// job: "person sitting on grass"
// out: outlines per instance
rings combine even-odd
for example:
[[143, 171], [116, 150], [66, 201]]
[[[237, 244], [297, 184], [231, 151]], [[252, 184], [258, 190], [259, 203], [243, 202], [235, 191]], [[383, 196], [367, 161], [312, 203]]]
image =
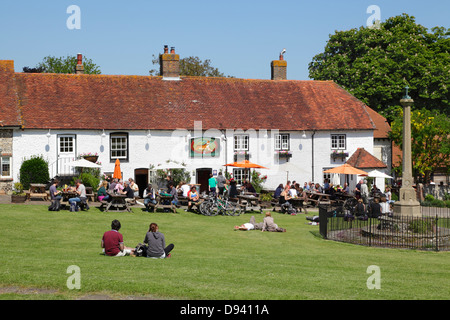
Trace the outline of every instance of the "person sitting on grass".
[[239, 226], [235, 226], [234, 229], [237, 230], [245, 231], [254, 230], [261, 230], [262, 232], [266, 231], [273, 232], [286, 232], [286, 229], [278, 227], [278, 225], [274, 223], [274, 220], [270, 212], [266, 212], [263, 222], [258, 223], [257, 224], [254, 216], [252, 216], [249, 222], [250, 223], [245, 223]]
[[113, 220], [111, 224], [111, 230], [104, 233], [101, 243], [101, 246], [105, 255], [110, 256], [120, 257], [134, 254], [134, 248], [124, 247], [123, 235], [119, 231], [121, 227], [121, 223], [117, 220]]
[[170, 252], [173, 250], [174, 246], [173, 244], [169, 244], [166, 248], [165, 243], [165, 238], [164, 234], [159, 232], [159, 226], [155, 223], [151, 223], [145, 237], [144, 242], [146, 244], [148, 244], [147, 257], [152, 258], [170, 258], [171, 256]]

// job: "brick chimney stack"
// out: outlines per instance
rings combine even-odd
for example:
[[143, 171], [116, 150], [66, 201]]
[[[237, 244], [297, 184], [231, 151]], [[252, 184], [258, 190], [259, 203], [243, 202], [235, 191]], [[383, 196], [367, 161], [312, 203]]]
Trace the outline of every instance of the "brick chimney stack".
[[78, 74], [84, 74], [84, 67], [82, 61], [82, 54], [77, 54], [77, 64], [75, 69], [75, 73]]
[[286, 51], [284, 49], [282, 53], [280, 53], [279, 60], [275, 60], [271, 62], [271, 80], [286, 80], [287, 78], [287, 63], [284, 59], [283, 53]]
[[170, 54], [167, 44], [164, 47], [164, 53], [160, 55], [160, 74], [163, 78], [163, 80], [180, 80], [180, 59], [179, 55], [175, 53], [175, 47], [171, 47]]

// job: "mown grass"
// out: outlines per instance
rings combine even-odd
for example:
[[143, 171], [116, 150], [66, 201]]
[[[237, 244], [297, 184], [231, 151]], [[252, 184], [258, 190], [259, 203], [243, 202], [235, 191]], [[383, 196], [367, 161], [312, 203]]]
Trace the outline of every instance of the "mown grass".
[[[0, 213], [3, 228], [0, 238], [0, 289], [14, 286], [57, 290], [55, 294], [43, 293], [39, 299], [73, 299], [84, 295], [101, 294], [116, 296], [145, 296], [157, 299], [255, 300], [348, 299], [449, 299], [450, 275], [450, 252], [423, 252], [404, 250], [373, 248], [327, 241], [317, 236], [318, 226], [308, 225], [304, 215], [291, 216], [274, 213], [275, 222], [287, 229], [287, 233], [272, 233], [256, 231], [243, 232], [233, 230], [233, 226], [247, 222], [252, 214], [235, 217], [218, 216], [207, 217], [179, 210], [177, 214], [169, 213], [146, 213], [135, 207], [132, 213], [104, 213], [93, 207], [88, 212], [72, 213], [67, 211], [49, 212], [46, 206], [34, 205], [0, 205]], [[143, 240], [150, 222], [158, 223], [168, 242], [176, 244], [171, 258], [162, 260], [130, 257], [114, 258], [101, 255], [100, 241], [103, 233], [108, 230], [113, 219], [120, 219], [126, 246], [134, 247]], [[81, 290], [68, 290], [66, 283], [68, 278], [67, 269], [72, 264], [81, 268]], [[368, 290], [366, 283], [370, 274], [366, 272], [369, 265], [379, 266], [381, 273], [381, 290]], [[23, 299], [24, 295], [5, 292], [0, 298], [7, 299]], [[260, 214], [255, 213], [258, 222], [263, 218]]]

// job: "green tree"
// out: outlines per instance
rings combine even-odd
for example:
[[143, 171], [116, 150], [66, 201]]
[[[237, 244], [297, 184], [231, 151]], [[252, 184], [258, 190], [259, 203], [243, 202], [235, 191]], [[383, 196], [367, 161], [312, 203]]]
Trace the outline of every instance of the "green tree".
[[331, 35], [323, 52], [315, 56], [309, 66], [309, 75], [312, 80], [333, 80], [356, 97], [377, 111], [383, 111], [390, 106], [396, 106], [403, 93], [403, 89], [407, 84], [411, 89], [412, 97], [415, 101], [415, 106], [419, 108], [435, 109], [448, 114], [450, 109], [449, 95], [450, 49], [450, 30], [443, 27], [435, 27], [431, 31], [415, 22], [415, 18], [404, 13], [403, 15], [389, 18], [377, 28], [362, 27], [345, 31], [337, 31]]
[[[216, 68], [211, 65], [211, 60], [207, 59], [203, 61], [198, 57], [191, 56], [189, 57], [180, 59], [180, 76], [189, 76], [212, 77], [227, 77]], [[150, 75], [160, 75], [159, 68], [157, 69], [153, 69], [149, 71]], [[152, 63], [159, 66], [159, 58], [153, 55]]]
[[[414, 177], [423, 176], [426, 182], [430, 177], [437, 169], [450, 167], [450, 119], [445, 115], [436, 111], [431, 111], [422, 107], [422, 109], [411, 111], [411, 139], [412, 137], [411, 149], [413, 164], [413, 173]], [[393, 119], [391, 126], [390, 138], [401, 148], [403, 143], [403, 108], [397, 107], [394, 112]], [[396, 170], [401, 174], [401, 166]]]
[[[32, 72], [55, 73], [74, 74], [77, 63], [77, 56], [58, 57], [50, 56], [46, 56], [35, 68], [24, 67], [23, 70], [25, 72]], [[84, 71], [85, 74], [101, 74], [100, 68], [90, 59], [83, 57], [83, 61]]]

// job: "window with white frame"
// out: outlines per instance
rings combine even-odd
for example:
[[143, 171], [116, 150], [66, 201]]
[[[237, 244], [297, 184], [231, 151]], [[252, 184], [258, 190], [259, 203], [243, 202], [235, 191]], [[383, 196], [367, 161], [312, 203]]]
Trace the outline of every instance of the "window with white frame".
[[59, 154], [70, 154], [74, 153], [75, 140], [75, 136], [71, 135], [66, 135], [68, 136], [59, 136]]
[[249, 149], [249, 135], [235, 135], [234, 138], [234, 150], [237, 151], [248, 151]]
[[5, 178], [10, 178], [11, 176], [11, 157], [9, 156], [0, 156], [0, 177]]
[[111, 133], [110, 136], [110, 156], [111, 160], [117, 160], [115, 159], [123, 160], [127, 160], [128, 158], [128, 134], [126, 133]]
[[345, 150], [346, 148], [346, 135], [344, 134], [332, 134], [331, 137], [331, 149], [336, 150]]
[[275, 136], [275, 150], [277, 151], [284, 150], [289, 151], [290, 149], [290, 135], [288, 134], [278, 134], [276, 135]]
[[248, 170], [246, 169], [233, 169], [233, 177], [235, 181], [239, 184], [241, 184], [244, 180], [248, 180], [249, 179], [248, 174]]

